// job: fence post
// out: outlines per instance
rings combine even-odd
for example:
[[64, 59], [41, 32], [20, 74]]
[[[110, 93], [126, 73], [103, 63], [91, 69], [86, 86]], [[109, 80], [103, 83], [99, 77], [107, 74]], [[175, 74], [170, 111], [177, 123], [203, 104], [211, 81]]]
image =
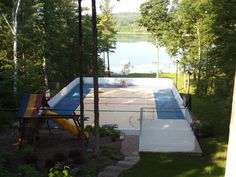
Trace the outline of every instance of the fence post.
[[143, 115], [143, 108], [140, 108], [140, 136], [142, 133], [142, 129]]

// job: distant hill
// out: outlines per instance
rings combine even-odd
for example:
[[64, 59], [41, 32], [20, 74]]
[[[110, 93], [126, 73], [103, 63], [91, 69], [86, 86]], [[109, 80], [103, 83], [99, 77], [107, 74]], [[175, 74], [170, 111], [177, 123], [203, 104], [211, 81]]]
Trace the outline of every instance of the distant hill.
[[140, 19], [141, 15], [138, 13], [115, 13], [117, 14], [113, 14], [113, 17], [117, 24], [118, 25], [124, 26], [129, 25], [136, 23], [137, 20]]
[[130, 13], [126, 12], [128, 13], [119, 13], [113, 14], [113, 17], [116, 24], [116, 29], [118, 32], [119, 33], [133, 33], [131, 34], [140, 33], [147, 33], [146, 29], [142, 27], [139, 26], [137, 21], [141, 18], [141, 15], [138, 13]]

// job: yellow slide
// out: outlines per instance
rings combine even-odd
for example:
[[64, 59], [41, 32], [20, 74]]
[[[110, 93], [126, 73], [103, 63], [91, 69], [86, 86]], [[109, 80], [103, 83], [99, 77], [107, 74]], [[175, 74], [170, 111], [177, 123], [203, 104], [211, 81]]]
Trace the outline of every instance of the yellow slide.
[[[57, 124], [65, 130], [73, 135], [78, 137], [80, 136], [80, 132], [75, 125], [71, 124], [71, 122], [69, 120], [61, 118], [55, 118], [50, 120]], [[46, 111], [44, 115], [50, 116], [51, 115], [57, 115], [57, 113], [50, 111]], [[89, 132], [84, 132], [85, 138], [89, 138]]]

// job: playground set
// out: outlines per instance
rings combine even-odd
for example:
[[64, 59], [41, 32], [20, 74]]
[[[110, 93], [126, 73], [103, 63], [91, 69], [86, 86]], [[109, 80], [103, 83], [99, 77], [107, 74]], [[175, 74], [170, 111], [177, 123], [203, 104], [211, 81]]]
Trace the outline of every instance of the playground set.
[[[37, 137], [38, 131], [46, 122], [49, 132], [51, 132], [50, 122], [56, 123], [58, 125], [73, 135], [77, 137], [78, 137], [82, 136], [81, 131], [80, 116], [75, 114], [67, 115], [60, 115], [55, 112], [54, 111], [49, 105], [44, 94], [25, 94], [23, 97], [18, 114], [19, 121], [20, 127], [20, 135], [19, 142], [20, 146], [24, 144], [25, 143], [32, 142], [35, 146], [35, 141]], [[84, 132], [84, 134], [85, 138], [89, 138], [89, 134], [88, 132]], [[73, 124], [71, 121], [68, 120], [73, 120]]]

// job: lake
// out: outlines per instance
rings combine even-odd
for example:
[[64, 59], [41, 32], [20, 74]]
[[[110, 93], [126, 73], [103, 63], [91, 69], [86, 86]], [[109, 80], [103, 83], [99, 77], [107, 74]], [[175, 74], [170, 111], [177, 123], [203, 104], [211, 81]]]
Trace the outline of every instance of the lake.
[[[129, 38], [118, 38], [118, 41], [116, 45], [116, 50], [115, 48], [114, 53], [110, 53], [110, 70], [116, 73], [120, 73], [122, 70], [124, 64], [126, 63], [130, 63], [130, 72], [135, 73], [155, 73], [157, 69], [157, 64], [155, 63], [157, 59], [157, 51], [156, 47], [152, 42], [142, 38], [138, 40], [133, 38], [127, 39]], [[159, 61], [160, 65], [160, 70], [170, 70], [172, 67], [174, 70], [174, 65], [173, 61], [167, 53], [166, 54], [165, 48], [162, 47], [160, 50], [160, 59]]]

